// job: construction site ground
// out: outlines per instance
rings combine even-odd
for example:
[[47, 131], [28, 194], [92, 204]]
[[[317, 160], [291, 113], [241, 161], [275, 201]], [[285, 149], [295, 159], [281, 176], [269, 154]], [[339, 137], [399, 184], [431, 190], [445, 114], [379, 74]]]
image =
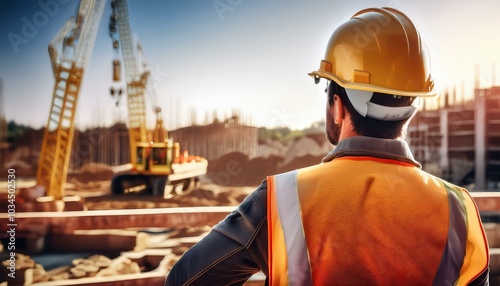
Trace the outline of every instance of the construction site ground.
[[[109, 190], [110, 180], [94, 181], [81, 179], [70, 175], [65, 188], [65, 195], [69, 198], [82, 198], [77, 203], [87, 211], [69, 211], [57, 214], [50, 201], [28, 202], [20, 198], [17, 207], [18, 236], [25, 235], [25, 229], [45, 234], [28, 236], [23, 241], [24, 251], [17, 252], [19, 282], [38, 285], [120, 285], [124, 282], [134, 285], [147, 285], [161, 282], [171, 267], [187, 249], [208, 233], [213, 225], [219, 221], [238, 205], [256, 187], [252, 186], [223, 186], [214, 184], [209, 178], [203, 177], [199, 185], [187, 194], [170, 198], [140, 194], [112, 195]], [[35, 185], [35, 180], [16, 180], [18, 190]], [[246, 285], [262, 285], [264, 278], [259, 272]], [[3, 180], [0, 184], [0, 195], [5, 198], [8, 183]], [[95, 268], [97, 257], [104, 257], [108, 265]], [[81, 213], [92, 213], [99, 218], [79, 217]], [[6, 279], [7, 271], [0, 271], [0, 282]], [[2, 252], [2, 262], [8, 259], [6, 248]], [[118, 216], [115, 220], [109, 220], [110, 214]], [[130, 225], [126, 219], [134, 221]], [[139, 227], [144, 224], [150, 227]]]

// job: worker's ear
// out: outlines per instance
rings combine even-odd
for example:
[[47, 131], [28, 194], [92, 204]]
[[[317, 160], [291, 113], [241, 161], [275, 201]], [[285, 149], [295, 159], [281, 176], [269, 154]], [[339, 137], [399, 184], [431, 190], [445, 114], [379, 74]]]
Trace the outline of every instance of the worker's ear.
[[342, 100], [339, 96], [335, 94], [334, 97], [334, 107], [333, 105], [334, 111], [334, 120], [335, 124], [339, 124], [342, 120], [344, 117], [344, 113], [345, 111]]

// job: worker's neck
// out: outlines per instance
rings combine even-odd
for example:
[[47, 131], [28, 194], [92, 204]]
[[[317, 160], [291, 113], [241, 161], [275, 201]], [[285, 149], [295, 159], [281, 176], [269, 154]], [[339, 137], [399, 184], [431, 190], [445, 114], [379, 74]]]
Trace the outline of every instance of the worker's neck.
[[341, 130], [339, 136], [339, 142], [343, 140], [348, 138], [357, 136], [361, 136], [361, 135], [354, 131], [350, 116], [347, 114], [342, 120]]
[[339, 142], [345, 139], [353, 137], [360, 136], [362, 136], [355, 132], [341, 132], [339, 138]]

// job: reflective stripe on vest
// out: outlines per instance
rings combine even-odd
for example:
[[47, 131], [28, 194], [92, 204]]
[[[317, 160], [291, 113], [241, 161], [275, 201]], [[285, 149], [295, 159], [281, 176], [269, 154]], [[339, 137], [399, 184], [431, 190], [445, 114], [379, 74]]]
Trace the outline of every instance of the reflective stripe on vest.
[[[300, 214], [299, 203], [297, 195], [297, 171], [287, 172], [268, 179], [270, 183], [268, 189], [268, 202], [270, 197], [271, 202], [276, 202], [277, 210], [277, 217], [270, 218], [276, 222], [267, 225], [269, 226], [280, 224], [283, 230], [284, 236], [284, 241], [287, 257], [287, 263], [285, 264], [288, 268], [286, 272], [289, 285], [312, 285], [309, 261]], [[270, 279], [270, 285], [280, 285], [277, 281]], [[273, 262], [282, 262], [275, 260], [280, 258], [274, 257]], [[272, 227], [270, 227], [269, 233], [273, 233]], [[272, 257], [272, 252], [268, 257]], [[270, 264], [270, 269], [274, 266]], [[277, 269], [274, 270], [283, 271]]]
[[460, 269], [464, 261], [467, 236], [467, 212], [463, 201], [464, 199], [461, 193], [454, 189], [446, 183], [442, 182], [448, 193], [450, 209], [450, 216], [447, 245], [444, 251], [442, 260], [434, 281], [433, 285], [453, 285], [457, 281], [460, 274]]
[[[299, 184], [298, 177], [298, 171], [294, 171], [268, 178], [269, 267], [270, 285], [312, 285], [313, 278], [308, 250], [302, 223], [301, 208], [298, 193]], [[477, 214], [473, 200], [471, 205], [469, 201], [458, 188], [450, 186], [446, 182], [441, 182], [444, 186], [448, 195], [449, 217], [447, 238], [440, 263], [433, 280], [433, 285], [453, 285], [458, 281], [457, 285], [464, 285], [479, 275], [488, 267], [489, 261], [486, 238]], [[472, 228], [468, 230], [468, 212], [476, 216], [476, 221], [472, 223]], [[476, 252], [469, 250], [472, 246], [477, 248]], [[474, 241], [471, 247], [467, 241]], [[466, 246], [468, 252], [466, 257]]]

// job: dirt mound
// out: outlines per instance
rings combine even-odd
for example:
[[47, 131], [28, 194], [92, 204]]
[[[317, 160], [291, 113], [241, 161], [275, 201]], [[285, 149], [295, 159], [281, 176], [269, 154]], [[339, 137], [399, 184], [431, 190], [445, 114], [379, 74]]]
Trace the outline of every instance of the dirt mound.
[[218, 159], [210, 161], [207, 174], [213, 183], [224, 186], [258, 186], [267, 175], [274, 174], [277, 172], [279, 163], [283, 161], [282, 157], [274, 155], [265, 158], [257, 157], [259, 158], [250, 159], [245, 154], [238, 152], [233, 152], [222, 156]]
[[307, 154], [299, 157], [295, 157], [286, 164], [282, 165], [284, 160], [283, 157], [272, 155], [266, 158], [259, 157], [250, 160], [246, 155], [238, 152], [234, 152], [225, 155], [216, 160], [212, 160], [209, 165], [207, 175], [213, 183], [223, 186], [258, 186], [266, 176], [289, 171], [313, 165], [320, 163], [324, 155], [315, 155]]
[[114, 174], [110, 166], [100, 163], [90, 163], [83, 165], [81, 169], [68, 174], [68, 180], [75, 179], [80, 182], [87, 183], [93, 181], [106, 181], [111, 180]]
[[323, 133], [319, 134], [314, 133], [296, 139], [291, 143], [285, 146], [282, 143], [270, 140], [260, 142], [259, 147], [259, 151], [260, 157], [249, 159], [247, 155], [239, 152], [234, 152], [223, 155], [217, 159], [213, 159], [209, 161], [207, 176], [213, 183], [224, 186], [258, 186], [267, 176], [289, 171], [321, 163], [322, 158], [332, 149], [332, 145], [328, 141]]
[[5, 167], [1, 169], [3, 175], [4, 174], [8, 174], [7, 170], [11, 169], [15, 169], [15, 174], [17, 178], [31, 178], [35, 176], [36, 176], [37, 168], [36, 164], [35, 166], [29, 164], [22, 160], [17, 159], [6, 163]]
[[325, 155], [317, 155], [315, 156], [313, 155], [308, 154], [300, 157], [297, 157], [290, 161], [285, 165], [281, 166], [278, 171], [280, 173], [286, 172], [306, 167], [314, 165], [321, 163], [321, 161], [324, 156]]

